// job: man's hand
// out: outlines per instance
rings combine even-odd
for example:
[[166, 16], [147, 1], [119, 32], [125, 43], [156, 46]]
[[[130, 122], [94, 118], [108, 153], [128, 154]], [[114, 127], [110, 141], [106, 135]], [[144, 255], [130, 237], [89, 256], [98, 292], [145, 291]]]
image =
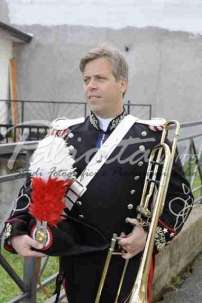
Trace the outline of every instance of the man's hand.
[[45, 254], [32, 250], [32, 248], [41, 249], [43, 248], [43, 244], [42, 244], [35, 240], [30, 237], [31, 236], [25, 235], [19, 235], [21, 236], [16, 236], [12, 238], [11, 239], [11, 244], [18, 254], [24, 257], [42, 257], [46, 256]]
[[128, 259], [136, 255], [142, 251], [144, 249], [147, 237], [147, 234], [137, 220], [135, 219], [128, 218], [128, 223], [130, 223], [135, 226], [132, 232], [126, 236], [127, 235], [122, 234], [119, 239], [118, 243], [122, 249], [123, 250], [122, 255], [122, 256], [124, 259]]

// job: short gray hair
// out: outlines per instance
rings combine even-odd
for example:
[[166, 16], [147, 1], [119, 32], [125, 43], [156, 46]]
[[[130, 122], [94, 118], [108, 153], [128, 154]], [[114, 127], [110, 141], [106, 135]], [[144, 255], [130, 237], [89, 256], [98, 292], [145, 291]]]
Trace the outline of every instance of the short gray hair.
[[111, 62], [112, 66], [112, 71], [114, 76], [116, 80], [128, 80], [128, 65], [125, 59], [118, 49], [117, 49], [113, 47], [104, 45], [105, 46], [99, 46], [88, 51], [86, 55], [82, 58], [81, 57], [79, 68], [80, 66], [80, 70], [83, 74], [86, 64], [89, 62], [99, 58], [105, 58]]

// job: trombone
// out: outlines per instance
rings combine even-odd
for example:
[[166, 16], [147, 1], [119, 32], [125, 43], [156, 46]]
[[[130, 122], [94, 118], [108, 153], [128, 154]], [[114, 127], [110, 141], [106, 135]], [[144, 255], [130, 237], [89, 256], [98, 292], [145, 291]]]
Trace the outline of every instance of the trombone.
[[[150, 155], [140, 204], [137, 208], [137, 219], [142, 226], [146, 220], [149, 224], [149, 229], [145, 246], [136, 279], [132, 288], [130, 296], [129, 303], [148, 303], [147, 292], [148, 276], [153, 252], [155, 235], [159, 218], [162, 213], [164, 207], [167, 191], [172, 170], [173, 163], [176, 151], [177, 142], [180, 131], [180, 126], [179, 121], [173, 120], [164, 122], [160, 143], [152, 148]], [[111, 244], [108, 251], [100, 281], [95, 301], [95, 303], [99, 303], [101, 298], [102, 293], [111, 259], [113, 255], [121, 254], [122, 253], [114, 251], [118, 236], [114, 234], [111, 240]], [[125, 275], [129, 260], [127, 259], [125, 262], [116, 293], [116, 297], [114, 303], [118, 303], [118, 301]], [[175, 128], [171, 147], [165, 142], [168, 135], [168, 130]]]

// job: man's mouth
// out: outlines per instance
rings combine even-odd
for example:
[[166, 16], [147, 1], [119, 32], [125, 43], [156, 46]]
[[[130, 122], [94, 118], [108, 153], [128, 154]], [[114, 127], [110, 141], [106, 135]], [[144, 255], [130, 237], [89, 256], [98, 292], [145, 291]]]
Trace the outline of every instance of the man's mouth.
[[95, 95], [92, 95], [88, 96], [89, 101], [90, 100], [93, 99], [97, 99], [101, 98], [101, 96]]

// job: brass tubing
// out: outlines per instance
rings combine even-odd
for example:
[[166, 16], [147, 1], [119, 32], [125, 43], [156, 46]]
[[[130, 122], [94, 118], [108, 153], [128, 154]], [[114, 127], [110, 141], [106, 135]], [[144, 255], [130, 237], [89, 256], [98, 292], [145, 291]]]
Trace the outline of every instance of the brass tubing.
[[[137, 277], [135, 283], [133, 287], [132, 294], [129, 302], [132, 303], [148, 303], [147, 294], [147, 282], [153, 250], [155, 233], [158, 222], [158, 221], [160, 214], [162, 197], [164, 196], [163, 189], [166, 183], [165, 180], [167, 177], [166, 173], [165, 173], [168, 169], [170, 158], [170, 154], [169, 147], [165, 144], [161, 144], [164, 146], [165, 150], [165, 159], [163, 169], [158, 192], [155, 205], [153, 211], [152, 218], [148, 235], [142, 258], [139, 269]], [[156, 153], [156, 150], [152, 151]]]
[[[158, 223], [159, 218], [163, 210], [165, 202], [168, 186], [170, 179], [174, 159], [176, 150], [177, 139], [179, 135], [180, 126], [178, 121], [169, 121], [165, 123], [165, 124], [160, 145], [153, 148], [149, 160], [154, 158], [157, 152], [156, 158], [157, 162], [161, 157], [164, 151], [164, 160], [163, 167], [161, 172], [161, 176], [157, 194], [155, 196], [155, 203], [152, 210], [152, 217], [149, 231], [142, 258], [137, 276], [132, 290], [132, 294], [129, 303], [148, 303], [147, 292], [147, 284], [150, 267], [153, 251], [155, 234]], [[166, 136], [168, 132], [169, 127], [175, 124], [175, 133], [172, 146], [171, 147], [165, 143]], [[147, 195], [146, 197], [147, 187], [145, 190], [145, 196], [141, 200], [143, 208], [145, 203], [147, 208]], [[157, 169], [158, 164], [154, 169], [154, 173], [153, 177], [155, 181], [158, 172]], [[151, 183], [148, 194], [152, 196], [154, 187]], [[140, 216], [141, 219], [141, 213]]]
[[124, 266], [120, 280], [118, 288], [116, 295], [116, 297], [114, 303], [117, 303], [118, 301], [119, 296], [121, 291], [122, 286], [126, 272], [129, 261], [129, 259], [125, 260]]
[[115, 247], [117, 236], [117, 234], [113, 234], [113, 236], [111, 240], [111, 244], [109, 248], [107, 256], [105, 262], [104, 267], [101, 278], [98, 289], [95, 301], [95, 303], [99, 303], [100, 301], [101, 296], [105, 281], [109, 266], [112, 256]]

